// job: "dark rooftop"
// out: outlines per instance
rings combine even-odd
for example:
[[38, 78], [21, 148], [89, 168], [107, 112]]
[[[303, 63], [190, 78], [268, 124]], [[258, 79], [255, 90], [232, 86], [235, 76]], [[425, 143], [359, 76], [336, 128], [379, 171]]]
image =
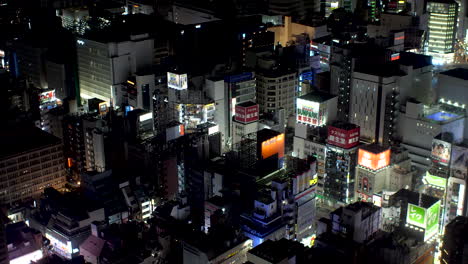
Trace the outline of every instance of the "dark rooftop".
[[248, 252], [271, 263], [277, 263], [305, 250], [305, 248], [300, 242], [288, 240], [284, 238], [277, 241], [268, 240], [257, 246]]
[[243, 107], [248, 107], [256, 105], [256, 103], [251, 101], [246, 101], [248, 102], [244, 102], [236, 105]]
[[347, 130], [351, 130], [357, 128], [359, 128], [359, 126], [351, 123], [339, 121], [337, 121], [330, 125], [333, 127], [340, 129]]
[[257, 132], [257, 139], [259, 143], [263, 142], [264, 141], [272, 138], [276, 136], [280, 135], [280, 133], [274, 130], [269, 129], [265, 128]]
[[319, 103], [327, 101], [337, 96], [335, 96], [325, 92], [318, 91], [314, 91], [312, 92], [307, 94], [300, 97], [298, 98]]
[[441, 74], [457, 78], [465, 80], [468, 80], [468, 69], [462, 68], [457, 68], [453, 69], [439, 73]]
[[412, 204], [418, 205], [424, 208], [428, 208], [440, 200], [436, 198], [425, 194], [421, 194], [416, 192], [405, 189], [401, 189], [390, 197], [390, 204], [394, 204], [394, 202], [396, 202], [400, 200], [404, 200]]
[[22, 127], [9, 128], [5, 128], [0, 131], [0, 159], [2, 159], [21, 154], [27, 151], [29, 152], [38, 149], [44, 148], [53, 145], [58, 145], [62, 141], [58, 138], [36, 127], [28, 126], [20, 126]]
[[408, 52], [401, 52], [400, 54], [400, 58], [398, 61], [400, 64], [408, 66], [412, 65], [414, 69], [418, 69], [424, 67], [432, 65], [432, 57], [430, 56]]

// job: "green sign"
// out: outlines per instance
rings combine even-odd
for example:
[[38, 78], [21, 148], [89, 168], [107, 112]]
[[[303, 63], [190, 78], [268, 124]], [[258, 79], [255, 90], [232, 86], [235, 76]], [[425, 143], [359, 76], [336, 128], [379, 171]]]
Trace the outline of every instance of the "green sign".
[[428, 172], [426, 172], [426, 175], [424, 179], [426, 180], [428, 184], [444, 188], [446, 188], [447, 179], [441, 177], [435, 176], [433, 175]]
[[312, 108], [307, 108], [305, 107], [301, 109], [297, 109], [297, 111], [298, 115], [299, 115], [316, 119], [318, 118], [318, 112], [313, 111]]
[[410, 224], [423, 228], [425, 228], [426, 209], [423, 208], [409, 203], [408, 206], [407, 219], [407, 223]]
[[425, 239], [423, 240], [426, 240], [434, 235], [437, 231], [439, 226], [440, 210], [440, 201], [438, 201], [438, 202], [431, 206], [427, 211], [426, 227], [425, 234]]

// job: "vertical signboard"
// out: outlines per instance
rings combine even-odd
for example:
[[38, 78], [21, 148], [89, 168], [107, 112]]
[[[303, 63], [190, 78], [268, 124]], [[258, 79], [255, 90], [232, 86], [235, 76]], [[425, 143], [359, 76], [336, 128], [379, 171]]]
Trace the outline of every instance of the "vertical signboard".
[[450, 161], [451, 151], [451, 144], [447, 142], [441, 140], [435, 139], [433, 139], [432, 144], [432, 149], [431, 156], [434, 161], [447, 166], [448, 165]]
[[439, 201], [434, 204], [428, 209], [427, 210], [426, 223], [426, 227], [424, 239], [425, 241], [437, 233], [439, 225], [440, 211], [440, 201]]

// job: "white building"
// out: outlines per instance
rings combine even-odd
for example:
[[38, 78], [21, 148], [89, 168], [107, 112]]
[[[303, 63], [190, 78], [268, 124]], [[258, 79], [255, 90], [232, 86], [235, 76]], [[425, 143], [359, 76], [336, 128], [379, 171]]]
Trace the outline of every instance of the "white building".
[[398, 132], [402, 141], [402, 145], [409, 150], [409, 157], [411, 158], [413, 165], [427, 170], [430, 162], [432, 139], [439, 134], [443, 132], [448, 132], [452, 133], [455, 142], [459, 142], [463, 140], [464, 125], [465, 117], [465, 110], [461, 108], [458, 109], [449, 105], [443, 104], [428, 106], [415, 101], [409, 100], [406, 105], [405, 111], [400, 113], [400, 118], [398, 124]]
[[395, 74], [381, 73], [375, 73], [353, 72], [352, 77], [351, 99], [349, 115], [349, 122], [360, 126], [360, 134], [362, 139], [368, 142], [377, 142], [385, 145], [389, 143], [395, 128], [394, 124], [398, 110], [397, 106], [398, 100], [397, 96], [404, 81], [408, 82], [407, 78], [403, 78]]
[[105, 40], [78, 38], [77, 43], [78, 74], [80, 85], [80, 95], [82, 99], [98, 98], [107, 102], [116, 101], [116, 90], [122, 84], [126, 82], [128, 77], [138, 72], [143, 71], [152, 65], [154, 44], [154, 40], [150, 38], [148, 34], [143, 34], [130, 36], [128, 40], [118, 42], [110, 40]]

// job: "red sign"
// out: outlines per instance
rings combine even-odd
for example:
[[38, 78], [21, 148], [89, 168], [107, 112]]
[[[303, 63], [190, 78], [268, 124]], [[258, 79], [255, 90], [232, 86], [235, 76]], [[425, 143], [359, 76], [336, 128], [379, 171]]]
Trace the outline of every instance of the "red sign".
[[346, 148], [350, 148], [355, 146], [358, 145], [359, 141], [360, 132], [360, 128], [358, 127], [348, 130], [343, 129], [331, 126], [328, 126], [328, 143], [339, 147]]
[[236, 105], [235, 108], [235, 120], [240, 122], [247, 123], [258, 121], [259, 117], [259, 108], [258, 104], [253, 104], [255, 105], [248, 106]]

